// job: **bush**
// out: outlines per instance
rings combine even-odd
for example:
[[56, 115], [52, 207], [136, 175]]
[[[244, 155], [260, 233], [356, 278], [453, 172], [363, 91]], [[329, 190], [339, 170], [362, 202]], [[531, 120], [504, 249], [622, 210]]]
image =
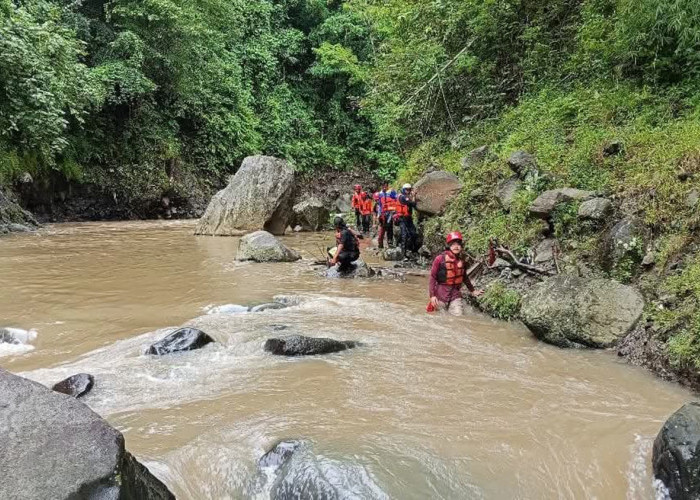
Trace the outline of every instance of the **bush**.
[[521, 296], [517, 291], [507, 288], [502, 282], [498, 281], [490, 285], [483, 295], [477, 299], [479, 305], [483, 311], [498, 319], [507, 320], [512, 320], [518, 317], [520, 311], [521, 301]]

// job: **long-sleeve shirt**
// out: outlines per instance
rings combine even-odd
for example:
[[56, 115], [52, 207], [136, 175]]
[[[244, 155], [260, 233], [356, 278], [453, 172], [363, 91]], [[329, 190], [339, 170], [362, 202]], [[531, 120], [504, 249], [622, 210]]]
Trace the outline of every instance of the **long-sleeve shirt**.
[[[462, 298], [461, 286], [454, 286], [438, 282], [438, 275], [441, 267], [444, 263], [445, 255], [440, 253], [435, 259], [432, 265], [429, 284], [429, 291], [430, 297], [436, 297], [441, 302], [448, 303]], [[467, 274], [467, 268], [465, 265], [464, 270], [464, 278], [463, 282], [471, 293], [475, 290], [475, 289]]]
[[410, 217], [413, 213], [413, 209], [415, 209], [417, 205], [417, 203], [416, 202], [411, 200], [408, 196], [401, 194], [398, 199], [399, 202], [403, 204], [408, 206], [408, 211]]

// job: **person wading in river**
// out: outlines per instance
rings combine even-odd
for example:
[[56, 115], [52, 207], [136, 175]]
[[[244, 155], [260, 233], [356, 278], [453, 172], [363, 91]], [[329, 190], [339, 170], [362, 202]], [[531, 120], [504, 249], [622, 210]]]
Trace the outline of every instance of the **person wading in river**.
[[429, 285], [430, 305], [433, 310], [446, 311], [453, 315], [458, 316], [463, 314], [463, 305], [462, 284], [466, 286], [472, 296], [477, 297], [483, 294], [483, 290], [476, 290], [467, 275], [467, 266], [462, 255], [463, 239], [461, 232], [450, 232], [446, 239], [447, 249], [441, 254], [436, 257], [432, 265]]
[[357, 235], [347, 227], [344, 221], [341, 217], [335, 217], [334, 223], [336, 242], [336, 250], [332, 260], [329, 261], [329, 265], [333, 266], [339, 263], [338, 271], [342, 273], [347, 272], [352, 270], [352, 262], [356, 261], [360, 256], [359, 247], [359, 241]]

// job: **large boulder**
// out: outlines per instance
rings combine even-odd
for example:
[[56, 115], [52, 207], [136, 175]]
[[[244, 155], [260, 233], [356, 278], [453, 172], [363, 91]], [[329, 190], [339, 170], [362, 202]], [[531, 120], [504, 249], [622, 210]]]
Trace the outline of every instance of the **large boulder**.
[[534, 200], [529, 209], [531, 215], [544, 219], [549, 218], [553, 211], [559, 204], [571, 201], [579, 201], [588, 199], [595, 195], [590, 191], [579, 190], [574, 188], [561, 188], [559, 189], [549, 190], [544, 192]]
[[654, 442], [652, 459], [654, 474], [666, 487], [669, 497], [673, 500], [695, 500], [700, 498], [700, 403], [692, 402], [686, 404], [674, 413], [664, 424]]
[[31, 213], [23, 209], [12, 199], [0, 189], [0, 235], [11, 232], [24, 232], [33, 230], [38, 228], [38, 224]]
[[267, 156], [252, 156], [244, 159], [240, 168], [232, 178], [227, 187], [219, 192], [212, 198], [206, 211], [196, 226], [195, 234], [204, 235], [230, 236], [263, 229], [277, 235], [284, 234], [292, 213], [294, 185], [294, 168], [284, 160]]
[[94, 378], [92, 375], [84, 373], [80, 373], [69, 377], [60, 382], [56, 383], [52, 388], [53, 391], [65, 394], [77, 398], [85, 395], [91, 390], [94, 384]]
[[537, 173], [537, 164], [535, 156], [525, 151], [516, 151], [509, 156], [507, 162], [512, 171], [521, 179], [524, 179], [529, 176]]
[[145, 354], [162, 355], [193, 350], [201, 348], [214, 341], [209, 335], [198, 329], [190, 327], [186, 327], [176, 330], [159, 341], [150, 346]]
[[354, 341], [340, 341], [328, 338], [315, 338], [298, 335], [292, 335], [284, 337], [268, 339], [264, 345], [264, 350], [275, 355], [290, 356], [299, 356], [325, 354], [339, 352], [355, 347], [359, 344]]
[[0, 369], [0, 469], [2, 476], [0, 483], [0, 498], [18, 500], [57, 499], [175, 499], [167, 487], [125, 450], [123, 435], [77, 399], [53, 392], [43, 386]]
[[352, 195], [348, 193], [344, 193], [335, 200], [334, 205], [338, 213], [348, 213], [352, 212]]
[[437, 215], [441, 213], [451, 198], [458, 194], [461, 188], [461, 183], [456, 175], [449, 172], [441, 171], [435, 171], [427, 174], [417, 181], [414, 187], [417, 199], [417, 208], [419, 211], [429, 215]]
[[265, 231], [257, 231], [241, 238], [236, 256], [236, 260], [241, 261], [270, 262], [292, 262], [300, 259], [302, 257], [297, 252], [285, 246], [273, 235]]
[[644, 301], [640, 293], [635, 289], [612, 280], [602, 279], [586, 279], [565, 275], [559, 275], [548, 279], [532, 287], [522, 299], [521, 317], [523, 321], [537, 337], [546, 342], [562, 347], [572, 347], [581, 346], [599, 348], [609, 347], [615, 344], [633, 328], [642, 314], [644, 306]]
[[295, 223], [301, 226], [302, 230], [309, 231], [319, 231], [329, 224], [330, 214], [328, 210], [318, 198], [311, 197], [293, 206], [293, 210]]

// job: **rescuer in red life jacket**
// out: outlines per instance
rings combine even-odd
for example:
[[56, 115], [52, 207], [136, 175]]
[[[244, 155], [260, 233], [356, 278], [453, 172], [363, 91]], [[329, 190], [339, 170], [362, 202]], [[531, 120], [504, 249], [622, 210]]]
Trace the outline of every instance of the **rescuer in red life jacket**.
[[477, 297], [483, 294], [483, 290], [476, 290], [467, 275], [467, 266], [462, 255], [463, 239], [461, 232], [452, 232], [446, 237], [447, 249], [436, 257], [432, 265], [429, 288], [430, 304], [437, 311], [447, 311], [451, 314], [458, 316], [463, 314], [463, 304], [462, 285], [466, 285], [471, 295]]
[[372, 200], [364, 190], [361, 194], [362, 199], [361, 204], [362, 225], [361, 229], [364, 234], [369, 234], [371, 221], [372, 221]]

